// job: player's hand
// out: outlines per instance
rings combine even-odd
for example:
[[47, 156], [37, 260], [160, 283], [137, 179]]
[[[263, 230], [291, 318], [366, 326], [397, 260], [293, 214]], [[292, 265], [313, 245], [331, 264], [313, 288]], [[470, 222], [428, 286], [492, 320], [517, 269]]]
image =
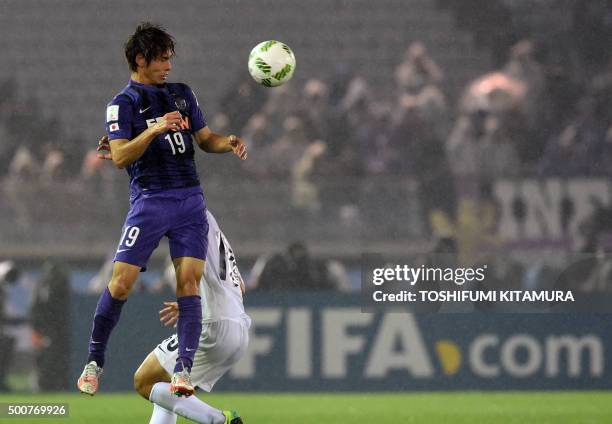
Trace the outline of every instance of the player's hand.
[[247, 160], [247, 151], [246, 146], [242, 139], [234, 135], [229, 135], [228, 137], [229, 143], [231, 147], [233, 152], [242, 160]]
[[97, 152], [96, 157], [100, 159], [111, 160], [111, 156], [109, 140], [107, 135], [103, 135], [98, 142], [98, 146], [96, 150]]
[[176, 131], [180, 130], [180, 125], [182, 117], [179, 111], [175, 111], [166, 114], [157, 122], [151, 127], [154, 133], [158, 135], [170, 131]]
[[165, 307], [159, 311], [160, 318], [160, 322], [165, 326], [173, 326], [177, 323], [179, 315], [178, 302], [164, 302]]

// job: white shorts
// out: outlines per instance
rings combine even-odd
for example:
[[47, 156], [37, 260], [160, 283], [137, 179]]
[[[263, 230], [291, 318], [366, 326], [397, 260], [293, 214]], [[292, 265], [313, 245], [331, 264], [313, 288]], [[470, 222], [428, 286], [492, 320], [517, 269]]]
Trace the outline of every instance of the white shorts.
[[[192, 384], [206, 391], [210, 392], [217, 381], [242, 357], [248, 346], [248, 331], [250, 324], [250, 318], [227, 319], [203, 323], [198, 349], [195, 354], [192, 369], [190, 373]], [[161, 342], [154, 350], [155, 355], [163, 368], [172, 376], [178, 355], [178, 334], [174, 335]]]

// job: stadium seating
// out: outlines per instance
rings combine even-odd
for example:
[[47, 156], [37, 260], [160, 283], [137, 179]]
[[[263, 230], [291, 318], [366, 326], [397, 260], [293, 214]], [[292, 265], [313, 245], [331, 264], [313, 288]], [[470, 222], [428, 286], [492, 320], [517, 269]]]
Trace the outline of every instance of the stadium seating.
[[217, 100], [239, 72], [246, 72], [246, 59], [251, 47], [258, 41], [269, 38], [279, 38], [291, 45], [298, 54], [297, 84], [309, 77], [326, 77], [332, 73], [338, 57], [345, 57], [350, 67], [364, 74], [380, 94], [387, 94], [393, 91], [393, 69], [399, 62], [409, 41], [422, 40], [444, 69], [454, 69], [448, 76], [447, 88], [453, 93], [468, 80], [488, 67], [486, 53], [475, 50], [469, 35], [454, 28], [451, 13], [437, 9], [434, 3], [425, 0], [339, 1], [316, 0], [303, 3], [271, 0], [240, 4], [241, 15], [234, 16], [235, 8], [220, 6], [218, 2], [190, 0], [181, 2], [179, 7], [171, 7], [165, 3], [137, 1], [125, 2], [117, 0], [101, 2], [7, 0], [0, 7], [11, 12], [0, 16], [3, 33], [0, 45], [6, 58], [0, 71], [0, 78], [16, 75], [24, 90], [41, 99], [44, 110], [58, 115], [71, 131], [82, 133], [92, 138], [102, 131], [103, 106], [128, 78], [122, 51], [123, 43], [138, 21], [148, 19], [163, 23], [178, 40], [178, 56], [175, 61], [175, 78], [187, 80], [204, 100], [209, 114], [217, 110]]
[[[21, 95], [39, 102], [45, 118], [59, 117], [66, 137], [82, 137], [82, 145], [93, 148], [104, 128], [104, 106], [129, 78], [122, 45], [139, 21], [152, 20], [165, 26], [177, 38], [178, 46], [172, 79], [187, 81], [194, 88], [209, 117], [219, 112], [218, 99], [229, 90], [239, 74], [246, 74], [246, 61], [251, 48], [259, 41], [274, 38], [283, 40], [295, 50], [299, 62], [294, 84], [297, 88], [308, 78], [329, 79], [340, 62], [344, 62], [355, 73], [364, 75], [378, 98], [390, 97], [394, 92], [394, 69], [400, 62], [409, 43], [416, 40], [424, 42], [434, 59], [447, 71], [443, 88], [453, 99], [466, 82], [489, 68], [488, 53], [476, 49], [469, 33], [455, 28], [452, 14], [427, 0], [338, 0], [230, 2], [229, 6], [215, 1], [186, 0], [175, 6], [159, 1], [100, 1], [52, 0], [41, 2], [33, 0], [7, 0], [0, 3], [0, 25], [3, 29], [0, 46], [6, 58], [0, 68], [0, 80], [15, 78]], [[125, 204], [121, 189], [109, 200], [101, 201], [96, 194], [63, 188], [48, 196], [42, 187], [30, 187], [21, 193], [22, 198], [47, 199], [48, 210], [19, 213], [20, 202], [9, 207], [3, 230], [4, 252], [10, 254], [15, 246], [11, 241], [46, 242], [65, 240], [65, 245], [105, 239], [109, 246], [114, 244]], [[248, 215], [258, 225], [240, 226], [242, 215], [231, 203], [249, 198], [250, 186], [245, 186], [233, 197], [217, 192], [211, 183], [207, 194], [217, 214], [224, 216], [224, 226], [232, 237], [256, 242], [297, 238], [328, 241], [346, 237], [348, 232], [334, 218], [312, 225], [288, 225], [287, 216], [287, 186], [279, 185], [274, 193], [258, 186], [255, 201], [249, 204]], [[384, 228], [368, 226], [376, 237], [396, 239], [422, 233], [423, 226], [418, 222], [418, 207], [407, 201], [402, 213], [384, 221]], [[85, 217], [105, 222], [104, 228], [77, 224]], [[34, 232], [26, 228], [34, 222], [45, 231]], [[60, 205], [75, 204], [74, 210], [66, 211]]]

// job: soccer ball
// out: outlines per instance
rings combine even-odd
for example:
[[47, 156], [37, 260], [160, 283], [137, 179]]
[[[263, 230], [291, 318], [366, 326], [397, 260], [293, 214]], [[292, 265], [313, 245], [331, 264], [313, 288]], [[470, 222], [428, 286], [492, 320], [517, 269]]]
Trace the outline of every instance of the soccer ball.
[[249, 73], [256, 82], [267, 87], [273, 87], [281, 85], [288, 81], [292, 78], [296, 65], [296, 61], [293, 51], [285, 44], [281, 42], [273, 40], [269, 40], [258, 44], [252, 50], [249, 56], [248, 65]]

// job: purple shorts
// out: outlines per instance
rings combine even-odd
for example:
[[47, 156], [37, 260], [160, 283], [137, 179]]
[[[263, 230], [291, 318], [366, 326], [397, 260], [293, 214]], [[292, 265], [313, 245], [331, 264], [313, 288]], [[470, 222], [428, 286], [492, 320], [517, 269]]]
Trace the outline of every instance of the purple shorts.
[[152, 253], [157, 247], [162, 237], [167, 236], [169, 240], [169, 246], [172, 259], [183, 257], [192, 257], [205, 260], [208, 244], [208, 223], [206, 215], [206, 208], [204, 196], [200, 187], [196, 187], [149, 194], [145, 192], [138, 195], [130, 201], [131, 206], [126, 219], [114, 260], [138, 266], [145, 272], [147, 263]]

